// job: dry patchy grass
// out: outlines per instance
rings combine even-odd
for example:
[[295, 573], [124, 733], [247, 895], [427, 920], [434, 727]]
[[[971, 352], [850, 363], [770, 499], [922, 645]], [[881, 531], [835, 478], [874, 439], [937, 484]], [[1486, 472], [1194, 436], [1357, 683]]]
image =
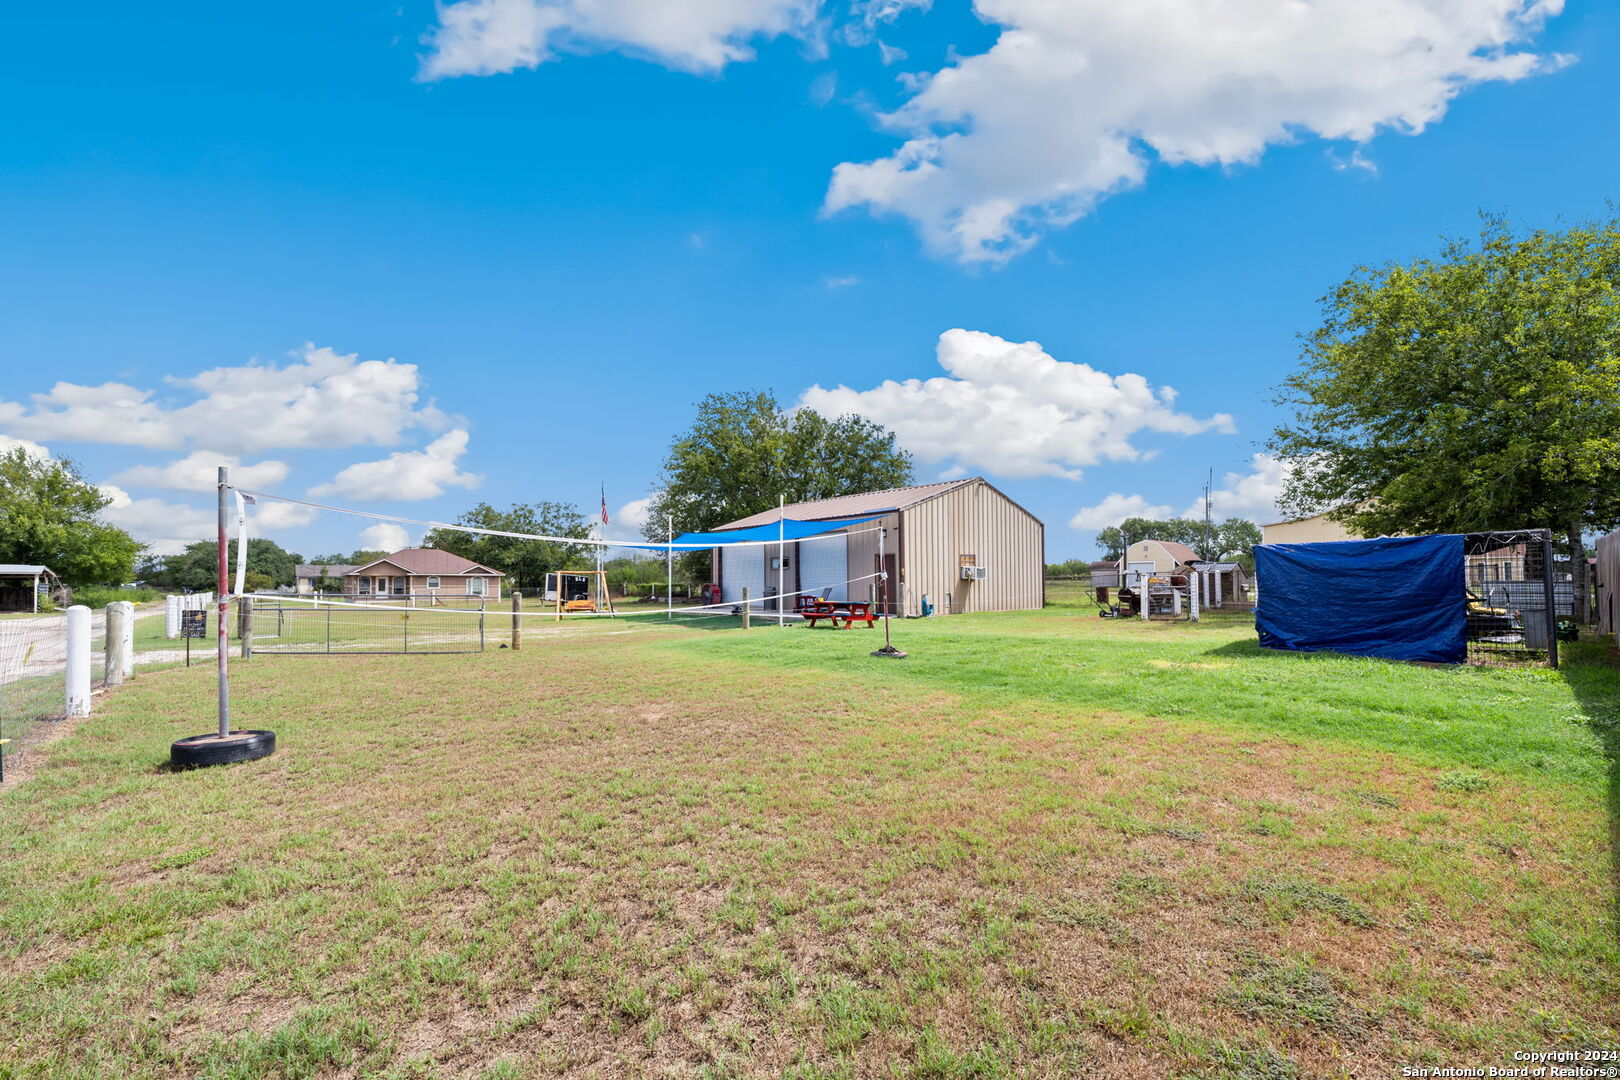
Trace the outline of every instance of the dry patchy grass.
[[[277, 729], [283, 749], [258, 764], [180, 774], [163, 769], [168, 740], [207, 725], [212, 671], [145, 674], [50, 752], [34, 779], [0, 799], [1, 1076], [430, 1077], [602, 1076], [1251, 1077], [1388, 1074], [1399, 1062], [1498, 1063], [1514, 1049], [1614, 1042], [1619, 996], [1602, 704], [1565, 678], [1267, 656], [1249, 651], [1241, 626], [1125, 628], [1048, 614], [944, 620], [902, 627], [913, 661], [870, 661], [871, 633], [636, 627], [537, 637], [522, 651], [434, 657], [261, 658], [236, 670], [240, 721]], [[1449, 739], [1429, 731], [1446, 707]]]

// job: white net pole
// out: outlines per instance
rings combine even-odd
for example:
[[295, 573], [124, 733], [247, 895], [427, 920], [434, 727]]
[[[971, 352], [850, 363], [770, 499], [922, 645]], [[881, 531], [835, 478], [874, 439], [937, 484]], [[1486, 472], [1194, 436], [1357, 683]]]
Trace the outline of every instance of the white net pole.
[[227, 521], [228, 467], [220, 466], [218, 470], [218, 521], [217, 525], [218, 561], [217, 650], [218, 662], [217, 683], [218, 705], [218, 734], [223, 739], [229, 735], [228, 647], [228, 615], [230, 583], [228, 575]]
[[673, 526], [672, 515], [666, 515], [666, 602], [667, 618], [673, 619]]

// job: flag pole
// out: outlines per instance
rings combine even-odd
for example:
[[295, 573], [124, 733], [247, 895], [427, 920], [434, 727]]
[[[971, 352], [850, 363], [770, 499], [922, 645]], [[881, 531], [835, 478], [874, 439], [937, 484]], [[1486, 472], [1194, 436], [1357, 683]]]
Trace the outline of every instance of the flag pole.
[[779, 494], [779, 545], [778, 568], [778, 590], [776, 600], [778, 612], [778, 619], [779, 627], [785, 626], [785, 613], [784, 609], [785, 597], [785, 519], [784, 515], [785, 505], [785, 496]]
[[672, 606], [673, 570], [673, 528], [672, 515], [666, 514], [666, 618], [672, 620], [673, 614]]

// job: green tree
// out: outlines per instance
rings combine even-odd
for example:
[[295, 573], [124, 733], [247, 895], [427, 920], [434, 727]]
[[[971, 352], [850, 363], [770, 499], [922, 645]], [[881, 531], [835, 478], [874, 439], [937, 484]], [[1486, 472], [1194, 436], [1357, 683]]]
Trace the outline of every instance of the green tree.
[[[139, 571], [141, 580], [158, 587], [196, 591], [215, 591], [218, 586], [217, 560], [218, 544], [214, 539], [191, 543], [178, 554], [155, 557], [144, 563]], [[300, 555], [287, 551], [268, 538], [250, 538], [247, 543], [247, 579], [261, 573], [269, 579], [271, 587], [291, 586], [295, 583], [296, 567], [303, 559]], [[236, 543], [228, 540], [226, 547], [228, 572], [234, 577], [236, 564]]]
[[666, 540], [666, 515], [673, 517], [676, 532], [703, 531], [777, 506], [780, 498], [794, 503], [901, 486], [912, 483], [911, 456], [898, 447], [893, 433], [857, 415], [830, 419], [805, 408], [785, 412], [770, 392], [712, 393], [699, 402], [693, 426], [673, 440], [643, 532], [652, 541]]
[[[1304, 339], [1302, 368], [1282, 384], [1276, 402], [1294, 409], [1294, 421], [1275, 430], [1270, 448], [1293, 465], [1282, 502], [1291, 513], [1323, 512], [1361, 535], [1474, 531], [1543, 526], [1564, 535], [1572, 552], [1582, 552], [1582, 534], [1620, 524], [1620, 218], [1556, 229], [1517, 230], [1505, 220], [1488, 217], [1478, 239], [1449, 241], [1438, 258], [1359, 269], [1322, 299], [1323, 324]], [[1575, 561], [1577, 597], [1585, 602], [1584, 560]]]
[[1262, 533], [1258, 525], [1247, 519], [1230, 517], [1219, 523], [1215, 531], [1215, 546], [1218, 550], [1210, 557], [1236, 561], [1249, 569], [1253, 569], [1253, 549], [1262, 542]]
[[1191, 548], [1202, 560], [1213, 561], [1230, 557], [1239, 561], [1252, 560], [1252, 548], [1262, 540], [1260, 530], [1252, 521], [1233, 517], [1206, 527], [1203, 521], [1187, 518], [1158, 520], [1134, 517], [1125, 520], [1120, 526], [1112, 526], [1099, 530], [1096, 539], [1105, 559], [1116, 560], [1122, 556], [1126, 541], [1133, 544], [1148, 539], [1179, 543]]
[[46, 565], [69, 585], [118, 585], [129, 581], [142, 546], [125, 531], [103, 521], [100, 515], [111, 500], [93, 485], [85, 481], [72, 461], [37, 457], [17, 446], [0, 455], [0, 562]]
[[[423, 540], [423, 546], [442, 549], [500, 571], [512, 578], [516, 589], [534, 589], [542, 586], [547, 572], [563, 569], [584, 556], [589, 545], [485, 535], [441, 528], [430, 530]], [[482, 502], [456, 519], [458, 524], [500, 531], [587, 539], [590, 535], [590, 524], [574, 504], [543, 501], [530, 504], [516, 504], [503, 511]]]

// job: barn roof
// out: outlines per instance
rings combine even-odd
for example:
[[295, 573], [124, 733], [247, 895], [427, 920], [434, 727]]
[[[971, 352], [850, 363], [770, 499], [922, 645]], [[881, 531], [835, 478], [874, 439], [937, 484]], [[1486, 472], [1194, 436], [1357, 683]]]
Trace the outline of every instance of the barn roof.
[[774, 508], [718, 526], [716, 531], [735, 529], [776, 522], [779, 515], [798, 520], [824, 520], [903, 510], [947, 492], [979, 481], [978, 476], [951, 481], [880, 490], [818, 500], [788, 504], [779, 510]]

